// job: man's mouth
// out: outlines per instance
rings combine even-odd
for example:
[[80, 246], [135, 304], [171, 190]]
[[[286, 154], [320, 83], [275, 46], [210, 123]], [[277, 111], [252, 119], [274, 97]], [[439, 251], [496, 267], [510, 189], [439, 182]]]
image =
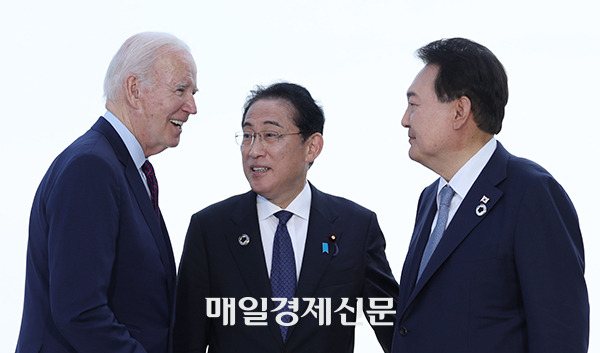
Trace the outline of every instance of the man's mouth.
[[174, 125], [181, 129], [181, 128], [184, 123], [184, 121], [176, 120], [172, 119], [168, 120]]
[[266, 167], [255, 167], [251, 168], [253, 172], [267, 172], [265, 171], [270, 170], [270, 168]]

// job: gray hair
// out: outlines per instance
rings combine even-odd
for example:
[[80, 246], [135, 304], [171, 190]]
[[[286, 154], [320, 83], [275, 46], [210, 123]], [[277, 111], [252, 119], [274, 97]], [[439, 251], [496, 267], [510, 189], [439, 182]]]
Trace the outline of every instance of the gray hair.
[[105, 76], [104, 85], [104, 94], [107, 101], [113, 101], [117, 98], [124, 86], [125, 81], [128, 75], [132, 74], [137, 75], [138, 81], [142, 82], [151, 78], [151, 72], [159, 55], [171, 52], [184, 51], [191, 55], [190, 49], [187, 44], [173, 35], [168, 33], [156, 32], [143, 32], [132, 36], [126, 40], [111, 61]]

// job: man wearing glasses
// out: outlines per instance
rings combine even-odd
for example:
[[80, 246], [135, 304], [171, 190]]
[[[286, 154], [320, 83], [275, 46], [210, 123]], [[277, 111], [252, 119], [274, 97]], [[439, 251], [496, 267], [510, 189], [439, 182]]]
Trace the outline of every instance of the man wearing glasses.
[[236, 140], [241, 147], [243, 170], [253, 190], [212, 205], [193, 215], [187, 234], [179, 271], [175, 332], [175, 352], [204, 352], [208, 346], [211, 352], [353, 352], [354, 328], [358, 319], [356, 313], [362, 308], [382, 347], [387, 353], [391, 346], [397, 285], [385, 256], [385, 241], [374, 213], [348, 200], [323, 193], [307, 182], [307, 172], [323, 148], [324, 113], [304, 87], [289, 83], [279, 83], [253, 92], [245, 104], [242, 123], [243, 131], [236, 134]]

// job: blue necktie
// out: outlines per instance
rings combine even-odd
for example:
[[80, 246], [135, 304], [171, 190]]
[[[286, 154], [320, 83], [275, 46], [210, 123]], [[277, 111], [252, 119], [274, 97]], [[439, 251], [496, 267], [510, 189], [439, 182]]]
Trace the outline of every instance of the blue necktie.
[[142, 166], [142, 170], [146, 176], [147, 182], [151, 195], [151, 199], [153, 207], [158, 218], [160, 218], [160, 213], [158, 205], [158, 185], [153, 166], [147, 159]]
[[[291, 240], [286, 224], [293, 214], [287, 211], [280, 211], [274, 214], [279, 220], [274, 239], [271, 273], [271, 286], [273, 298], [287, 298], [288, 301], [294, 297], [296, 289], [296, 273], [295, 258]], [[282, 337], [285, 342], [288, 328], [287, 326], [280, 326]], [[292, 320], [287, 314], [281, 318], [286, 323]], [[292, 312], [287, 305], [278, 312]]]
[[430, 236], [423, 254], [417, 279], [418, 281], [437, 246], [440, 241], [445, 230], [449, 215], [450, 203], [454, 194], [454, 190], [448, 185], [444, 186], [440, 192], [440, 204], [436, 224], [433, 231]]

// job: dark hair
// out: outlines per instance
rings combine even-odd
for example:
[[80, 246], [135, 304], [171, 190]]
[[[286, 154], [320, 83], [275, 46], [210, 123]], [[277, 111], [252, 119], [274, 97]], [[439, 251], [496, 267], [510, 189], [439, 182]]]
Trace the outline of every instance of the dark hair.
[[304, 140], [308, 139], [311, 135], [317, 132], [323, 134], [324, 123], [325, 121], [323, 110], [315, 101], [307, 89], [299, 85], [285, 82], [273, 84], [267, 87], [257, 86], [248, 97], [244, 105], [243, 113], [242, 126], [246, 117], [247, 112], [254, 103], [262, 99], [282, 99], [287, 101], [295, 108], [296, 112], [293, 119], [295, 124], [299, 129]]
[[440, 102], [449, 102], [465, 96], [470, 99], [475, 122], [480, 129], [491, 134], [497, 134], [501, 129], [504, 116], [504, 110], [508, 100], [508, 93], [507, 76], [502, 64], [490, 50], [479, 44], [464, 38], [454, 38], [450, 39], [442, 39], [428, 44], [417, 51], [418, 57], [423, 60], [426, 65], [436, 65], [439, 69], [438, 75], [435, 81], [435, 91]]

